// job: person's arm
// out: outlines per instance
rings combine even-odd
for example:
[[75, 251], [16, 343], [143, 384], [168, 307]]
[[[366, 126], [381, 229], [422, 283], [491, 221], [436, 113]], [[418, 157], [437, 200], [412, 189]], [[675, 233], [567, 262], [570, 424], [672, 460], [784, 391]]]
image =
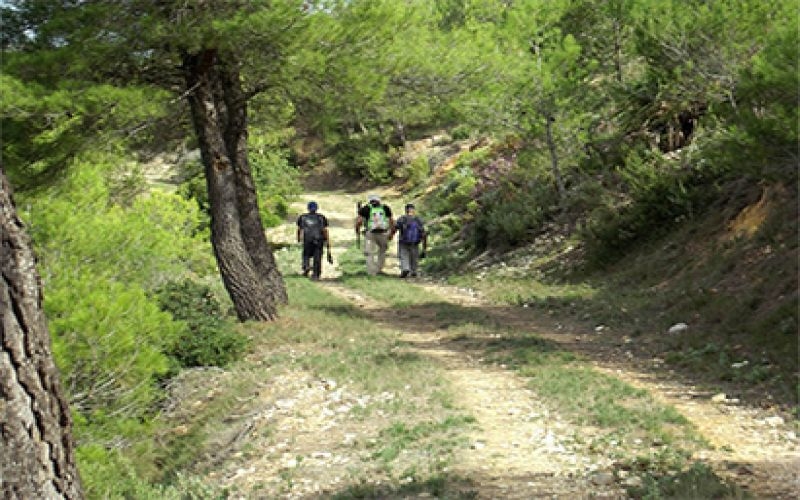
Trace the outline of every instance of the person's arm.
[[396, 231], [396, 227], [394, 217], [393, 219], [393, 214], [390, 208], [387, 206], [385, 209], [387, 213], [387, 215], [389, 219], [389, 231], [388, 240], [392, 240]]
[[302, 215], [301, 218], [298, 218], [296, 236], [298, 244], [302, 241], [302, 224], [301, 226]]
[[327, 218], [324, 216], [322, 216], [323, 223], [322, 232], [324, 240], [325, 241], [327, 246], [328, 252], [330, 252], [330, 247], [329, 224]]
[[393, 226], [392, 235], [397, 234], [395, 233], [400, 233], [402, 238], [403, 231], [405, 230], [405, 225], [407, 221], [405, 215], [402, 216], [401, 216], [394, 222]]

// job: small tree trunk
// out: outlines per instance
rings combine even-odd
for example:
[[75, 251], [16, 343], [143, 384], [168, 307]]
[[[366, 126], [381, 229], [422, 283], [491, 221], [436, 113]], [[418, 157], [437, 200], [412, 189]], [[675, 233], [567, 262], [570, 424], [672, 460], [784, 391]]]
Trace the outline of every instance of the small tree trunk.
[[566, 192], [563, 180], [560, 171], [558, 163], [558, 157], [557, 150], [552, 131], [552, 124], [556, 119], [550, 115], [545, 116], [546, 128], [546, 137], [548, 148], [550, 153], [552, 170], [556, 183], [559, 199], [562, 200], [565, 198]]
[[614, 19], [613, 23], [614, 35], [614, 61], [616, 77], [617, 82], [621, 84], [623, 81], [622, 58], [622, 32], [621, 25], [619, 19]]
[[[240, 205], [241, 185], [246, 185], [248, 181], [236, 178], [243, 173], [236, 169], [236, 152], [229, 150], [227, 140], [235, 134], [227, 129], [231, 114], [227, 106], [225, 97], [226, 87], [216, 65], [216, 51], [206, 50], [198, 54], [185, 54], [183, 59], [187, 88], [191, 90], [188, 95], [189, 103], [205, 169], [211, 215], [211, 239], [221, 276], [240, 320], [274, 320], [277, 315], [276, 293], [272, 292], [259, 271], [259, 265], [253, 257], [246, 241], [244, 219], [254, 215], [245, 213], [243, 217]], [[255, 204], [255, 216], [259, 215]], [[264, 251], [272, 253], [268, 247]]]
[[16, 214], [8, 183], [2, 170], [0, 170], [0, 295], [0, 428], [0, 496], [5, 499], [81, 499], [83, 495], [75, 459], [71, 417], [50, 348], [50, 337], [42, 308], [42, 288], [29, 238]]

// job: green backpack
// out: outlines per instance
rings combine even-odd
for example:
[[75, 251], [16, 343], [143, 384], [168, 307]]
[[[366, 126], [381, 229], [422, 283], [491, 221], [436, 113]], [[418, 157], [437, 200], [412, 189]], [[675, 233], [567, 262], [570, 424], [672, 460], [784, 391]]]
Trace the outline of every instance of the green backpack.
[[384, 208], [383, 205], [376, 207], [370, 206], [370, 211], [367, 223], [367, 230], [371, 232], [386, 232], [389, 228], [389, 221]]

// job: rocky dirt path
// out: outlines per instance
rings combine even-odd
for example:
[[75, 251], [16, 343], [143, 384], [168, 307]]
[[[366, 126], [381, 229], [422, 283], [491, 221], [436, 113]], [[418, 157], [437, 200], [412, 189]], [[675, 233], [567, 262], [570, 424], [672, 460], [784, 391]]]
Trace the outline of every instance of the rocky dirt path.
[[[459, 397], [453, 404], [476, 419], [476, 425], [467, 438], [470, 446], [455, 457], [449, 472], [456, 476], [471, 479], [470, 492], [480, 498], [624, 498], [621, 487], [611, 480], [610, 463], [601, 457], [590, 457], [573, 445], [573, 437], [579, 430], [562, 421], [548, 410], [526, 386], [525, 381], [512, 372], [487, 365], [472, 357], [468, 352], [445, 345], [446, 329], [436, 329], [435, 322], [420, 318], [416, 312], [414, 321], [404, 323], [416, 326], [403, 332], [401, 338], [412, 350], [429, 358], [444, 369], [448, 383]], [[303, 211], [309, 199], [317, 201], [329, 221], [335, 259], [354, 243], [353, 225], [357, 200], [366, 198], [366, 193], [351, 194], [318, 192], [308, 194], [308, 199], [292, 206], [298, 214]], [[342, 275], [337, 267], [325, 265], [320, 285], [337, 295], [358, 305], [367, 314], [374, 314], [376, 321], [382, 321], [387, 305], [347, 288], [335, 280]], [[273, 241], [292, 241], [295, 229], [291, 226], [274, 230], [270, 236]], [[398, 275], [396, 251], [391, 248], [385, 271], [389, 274]], [[382, 197], [392, 200], [393, 193], [381, 192]], [[404, 203], [397, 201], [390, 206], [401, 207]]]
[[[611, 463], [601, 457], [589, 456], [574, 443], [573, 437], [582, 433], [548, 410], [526, 386], [525, 381], [509, 371], [482, 363], [466, 350], [444, 344], [446, 332], [438, 330], [432, 321], [427, 328], [423, 317], [416, 323], [421, 327], [403, 333], [402, 340], [418, 352], [433, 359], [445, 368], [448, 380], [460, 398], [455, 402], [478, 421], [469, 438], [469, 450], [457, 456], [451, 468], [454, 473], [473, 480], [478, 498], [624, 498], [623, 490], [611, 472]], [[732, 401], [715, 399], [675, 382], [662, 380], [632, 366], [604, 357], [594, 363], [597, 369], [648, 391], [658, 399], [673, 406], [693, 423], [715, 449], [699, 453], [697, 458], [714, 465], [715, 470], [747, 487], [758, 498], [800, 498], [800, 449], [793, 426], [782, 418], [762, 410], [746, 408]], [[330, 221], [335, 259], [352, 244], [356, 200], [365, 199], [367, 193], [315, 192], [306, 195], [317, 202]], [[386, 306], [345, 287], [335, 280], [341, 275], [337, 266], [325, 265], [321, 286], [361, 307], [368, 314], [377, 313]], [[465, 307], [487, 308], [491, 306], [473, 294], [429, 282], [421, 285], [447, 300]], [[530, 324], [530, 312], [504, 309], [502, 319], [508, 326]], [[358, 439], [358, 428], [343, 426], [333, 433], [336, 438], [327, 445]], [[271, 231], [270, 240], [293, 242], [295, 228], [291, 224]], [[306, 401], [309, 415], [325, 407], [325, 390]], [[396, 254], [391, 250], [386, 271], [396, 274]], [[314, 445], [319, 446], [313, 426], [297, 432], [308, 435]], [[582, 352], [592, 358], [591, 343], [581, 345]], [[290, 461], [297, 452], [296, 445], [291, 453], [284, 453], [283, 459]], [[564, 335], [554, 334], [549, 338], [566, 344]], [[304, 211], [305, 200], [293, 207], [297, 213]], [[304, 416], [299, 422], [308, 427], [312, 419]], [[319, 451], [317, 456], [330, 458], [331, 453]], [[393, 208], [402, 206], [403, 202], [394, 198]], [[293, 414], [302, 413], [300, 406], [294, 405]], [[396, 193], [382, 192], [390, 201]]]
[[[415, 352], [433, 359], [444, 370], [449, 385], [457, 396], [453, 404], [475, 418], [477, 425], [468, 436], [469, 448], [456, 456], [449, 471], [459, 477], [470, 478], [470, 491], [479, 499], [581, 498], [625, 498], [622, 488], [615, 483], [610, 469], [611, 461], [589, 456], [575, 444], [573, 438], [580, 430], [563, 421], [538, 400], [535, 394], [526, 387], [525, 381], [512, 372], [485, 364], [466, 351], [453, 348], [446, 343], [447, 330], [436, 328], [435, 322], [414, 313], [414, 320], [406, 323], [417, 325], [403, 332], [401, 338]], [[386, 305], [332, 282], [322, 282], [323, 286], [339, 296], [356, 303], [368, 314], [374, 314], [376, 321], [382, 321]], [[402, 313], [396, 321], [403, 322]]]

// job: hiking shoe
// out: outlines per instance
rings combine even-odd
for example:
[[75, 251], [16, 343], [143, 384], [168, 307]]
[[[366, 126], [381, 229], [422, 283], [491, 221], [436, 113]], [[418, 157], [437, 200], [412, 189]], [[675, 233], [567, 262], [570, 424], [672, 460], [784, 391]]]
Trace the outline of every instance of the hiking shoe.
[[400, 278], [405, 278], [409, 275], [409, 271], [407, 270], [403, 270], [402, 272], [401, 270]]
[[310, 271], [310, 269], [304, 269], [302, 271], [302, 275], [307, 278]]
[[413, 278], [416, 278], [418, 276], [416, 272], [413, 272], [409, 275]]

